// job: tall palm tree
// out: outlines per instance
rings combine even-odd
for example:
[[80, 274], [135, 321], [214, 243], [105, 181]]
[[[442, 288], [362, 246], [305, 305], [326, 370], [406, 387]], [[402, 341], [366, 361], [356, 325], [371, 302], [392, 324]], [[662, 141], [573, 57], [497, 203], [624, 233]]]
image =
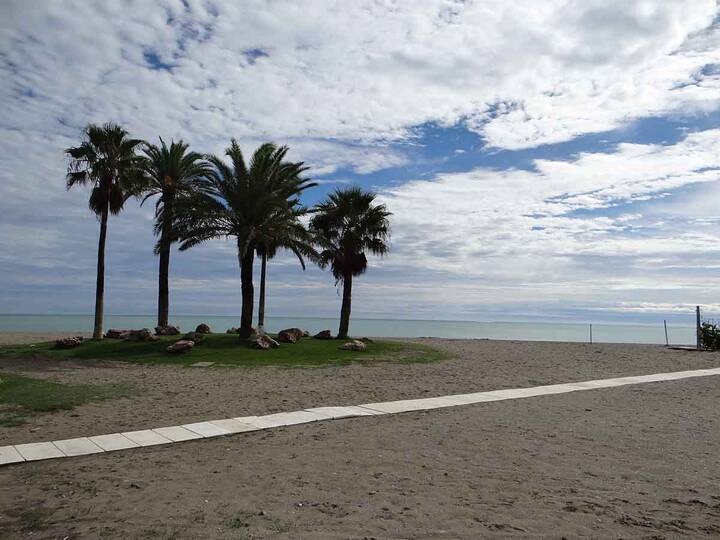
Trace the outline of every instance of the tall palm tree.
[[313, 245], [313, 238], [301, 220], [309, 211], [295, 202], [291, 201], [287, 208], [279, 208], [262, 229], [256, 250], [261, 259], [260, 287], [258, 307], [258, 334], [264, 334], [266, 277], [267, 271], [267, 261], [275, 256], [280, 249], [286, 249], [292, 252], [298, 259], [304, 271], [305, 269], [305, 259], [317, 260], [317, 253]]
[[174, 225], [177, 199], [191, 196], [198, 188], [198, 181], [209, 176], [210, 167], [203, 155], [196, 152], [188, 152], [188, 144], [182, 141], [176, 142], [172, 141], [169, 148], [161, 137], [160, 146], [146, 144], [144, 149], [143, 170], [145, 176], [144, 191], [145, 196], [142, 202], [153, 196], [159, 195], [155, 208], [155, 223], [154, 232], [159, 238], [154, 250], [159, 257], [158, 312], [157, 325], [163, 327], [168, 325], [169, 311], [169, 269], [171, 245], [178, 240]]
[[391, 214], [383, 204], [374, 204], [375, 194], [355, 186], [345, 189], [339, 189], [329, 195], [327, 199], [314, 208], [315, 214], [310, 222], [310, 228], [320, 248], [318, 263], [321, 268], [330, 267], [337, 284], [343, 282], [343, 297], [338, 338], [347, 338], [351, 311], [352, 278], [365, 272], [367, 268], [366, 251], [381, 256], [389, 251], [390, 224], [388, 219]]
[[129, 196], [137, 194], [140, 181], [139, 167], [140, 159], [136, 151], [142, 140], [129, 138], [127, 132], [117, 124], [108, 123], [101, 126], [90, 124], [84, 129], [84, 138], [80, 145], [66, 149], [69, 161], [66, 179], [68, 190], [76, 185], [91, 184], [92, 188], [88, 206], [100, 219], [100, 234], [98, 243], [95, 312], [93, 338], [102, 339], [103, 329], [104, 279], [105, 249], [108, 218], [109, 214], [118, 214]]
[[254, 301], [253, 268], [255, 254], [263, 239], [263, 234], [270, 230], [272, 220], [281, 209], [287, 210], [297, 204], [297, 198], [302, 191], [314, 185], [301, 175], [307, 169], [302, 162], [285, 162], [288, 147], [278, 147], [271, 143], [262, 144], [254, 153], [248, 166], [237, 142], [233, 139], [225, 154], [231, 159], [231, 166], [213, 155], [208, 159], [213, 168], [208, 178], [199, 182], [200, 192], [197, 196], [188, 198], [176, 214], [179, 237], [181, 241], [180, 250], [185, 250], [211, 239], [223, 237], [234, 237], [237, 243], [238, 257], [240, 266], [242, 301], [240, 337], [249, 337], [252, 333], [253, 305]]

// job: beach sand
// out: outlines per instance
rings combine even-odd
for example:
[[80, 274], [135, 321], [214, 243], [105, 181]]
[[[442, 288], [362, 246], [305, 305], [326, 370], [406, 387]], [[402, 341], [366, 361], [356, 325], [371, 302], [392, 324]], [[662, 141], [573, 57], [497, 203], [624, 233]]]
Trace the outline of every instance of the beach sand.
[[[448, 409], [324, 422], [174, 445], [0, 468], [0, 529], [10, 538], [25, 538], [31, 528], [34, 538], [134, 537], [165, 538], [466, 538], [541, 535], [556, 537], [713, 537], [720, 534], [720, 427], [717, 411], [720, 378], [710, 377], [465, 406]], [[123, 382], [136, 386], [137, 397], [84, 405], [72, 411], [32, 418], [30, 425], [0, 429], [0, 445], [63, 438], [324, 405], [341, 405], [720, 366], [720, 355], [669, 350], [658, 346], [617, 345], [433, 339], [420, 340], [451, 352], [456, 358], [438, 363], [409, 365], [389, 363], [313, 369], [206, 369], [132, 365], [110, 362], [60, 362], [0, 360], [0, 369], [68, 382]]]

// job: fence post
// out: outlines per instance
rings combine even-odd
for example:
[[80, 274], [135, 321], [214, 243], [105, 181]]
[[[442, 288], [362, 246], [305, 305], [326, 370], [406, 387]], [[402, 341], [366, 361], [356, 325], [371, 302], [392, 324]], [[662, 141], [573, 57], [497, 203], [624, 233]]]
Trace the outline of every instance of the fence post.
[[594, 343], [593, 342], [592, 324], [589, 324], [589, 332], [590, 344]]
[[700, 306], [696, 306], [696, 346], [699, 351], [701, 348], [701, 323]]
[[666, 346], [669, 346], [668, 334], [667, 327], [667, 323], [665, 319], [664, 322], [664, 327], [666, 343]]

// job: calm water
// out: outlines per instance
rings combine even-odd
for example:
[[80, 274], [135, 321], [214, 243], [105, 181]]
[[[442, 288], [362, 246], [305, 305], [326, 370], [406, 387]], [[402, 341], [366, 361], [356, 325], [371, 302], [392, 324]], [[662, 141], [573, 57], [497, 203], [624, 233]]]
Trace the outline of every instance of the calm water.
[[[358, 336], [403, 337], [487, 338], [494, 339], [589, 342], [589, 324], [520, 322], [477, 322], [367, 319], [353, 318], [351, 322], [351, 334]], [[92, 316], [80, 315], [0, 315], [0, 331], [92, 331], [93, 321]], [[664, 344], [666, 340], [661, 320], [658, 325], [616, 324], [592, 324], [593, 341], [602, 342]], [[267, 330], [274, 331], [289, 327], [300, 327], [313, 333], [326, 329], [337, 332], [338, 320], [331, 318], [272, 317], [267, 319]], [[193, 330], [201, 321], [209, 324], [214, 331], [223, 332], [230, 327], [239, 325], [239, 317], [223, 316], [173, 316], [171, 322], [180, 326], [183, 331]], [[105, 328], [131, 328], [154, 327], [155, 316], [106, 315]], [[669, 325], [668, 330], [670, 344], [695, 344], [694, 327], [688, 326]]]

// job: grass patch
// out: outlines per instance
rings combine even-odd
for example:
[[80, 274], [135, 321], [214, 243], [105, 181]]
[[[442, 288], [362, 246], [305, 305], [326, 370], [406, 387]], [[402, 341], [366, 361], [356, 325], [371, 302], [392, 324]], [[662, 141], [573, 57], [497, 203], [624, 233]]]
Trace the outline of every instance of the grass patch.
[[290, 367], [316, 367], [332, 365], [344, 365], [356, 362], [428, 362], [446, 359], [448, 355], [423, 344], [389, 341], [378, 341], [368, 344], [368, 350], [361, 352], [338, 350], [343, 340], [321, 340], [306, 338], [294, 344], [282, 344], [278, 349], [256, 350], [251, 342], [239, 339], [237, 335], [223, 334], [210, 334], [197, 344], [193, 350], [182, 355], [169, 354], [164, 349], [179, 338], [174, 336], [161, 338], [157, 341], [142, 343], [117, 340], [87, 341], [77, 348], [68, 350], [53, 349], [53, 343], [46, 343], [0, 347], [0, 357], [22, 357], [37, 356], [54, 359], [101, 360], [114, 360], [135, 363], [149, 363], [187, 365], [203, 361], [213, 362], [217, 365], [247, 367], [273, 366]]
[[66, 384], [14, 374], [0, 372], [0, 426], [9, 427], [21, 425], [25, 422], [25, 417], [33, 414], [54, 412], [61, 410], [68, 410], [88, 402], [121, 397], [129, 395], [132, 391], [128, 386], [118, 384], [96, 385], [74, 384]]

